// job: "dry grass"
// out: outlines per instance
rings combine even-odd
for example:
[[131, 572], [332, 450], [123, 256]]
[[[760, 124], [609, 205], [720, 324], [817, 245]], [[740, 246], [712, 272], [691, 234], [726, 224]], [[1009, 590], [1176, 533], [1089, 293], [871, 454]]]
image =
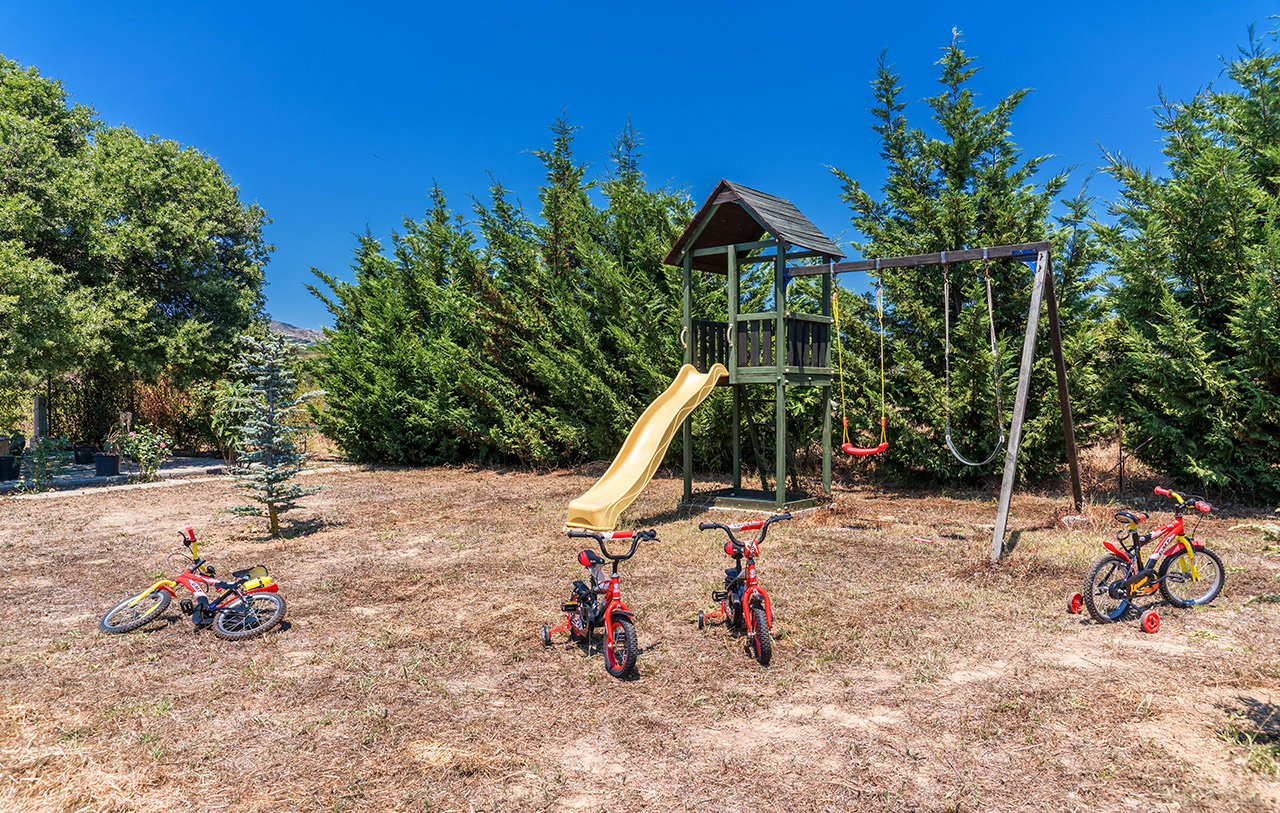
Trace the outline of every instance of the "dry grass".
[[[593, 482], [584, 472], [533, 473], [440, 468], [329, 474], [285, 541], [272, 541], [217, 509], [233, 499], [221, 482], [43, 500], [6, 499], [0, 529], [0, 811], [244, 810], [403, 811], [492, 810], [937, 810], [1275, 810], [1280, 788], [1258, 748], [1274, 742], [1280, 690], [1279, 606], [1247, 598], [1277, 591], [1280, 565], [1253, 533], [1226, 530], [1247, 512], [1206, 520], [1197, 534], [1225, 554], [1228, 588], [1214, 606], [1192, 612], [1162, 607], [1163, 628], [1149, 637], [1134, 622], [1100, 628], [1062, 610], [1112, 526], [1108, 504], [1086, 505], [1088, 522], [1065, 528], [1066, 501], [1027, 495], [1014, 500], [1013, 529], [1023, 531], [1010, 561], [996, 568], [984, 561], [995, 507], [993, 496], [841, 491], [834, 507], [776, 527], [760, 559], [761, 579], [773, 595], [777, 628], [773, 665], [762, 670], [722, 625], [698, 631], [695, 620], [727, 564], [718, 537], [696, 531], [697, 515], [677, 511], [679, 480], [656, 480], [623, 520], [630, 527], [657, 527], [662, 537], [622, 566], [624, 598], [637, 614], [641, 653], [638, 679], [620, 682], [605, 675], [601, 656], [559, 643], [545, 650], [536, 638], [581, 570], [561, 529], [565, 504]], [[195, 524], [210, 558], [227, 568], [263, 562], [277, 575], [291, 604], [285, 628], [260, 639], [234, 645], [192, 628], [174, 604], [165, 621], [135, 635], [103, 637], [94, 630], [102, 612], [161, 568], [186, 523]]]

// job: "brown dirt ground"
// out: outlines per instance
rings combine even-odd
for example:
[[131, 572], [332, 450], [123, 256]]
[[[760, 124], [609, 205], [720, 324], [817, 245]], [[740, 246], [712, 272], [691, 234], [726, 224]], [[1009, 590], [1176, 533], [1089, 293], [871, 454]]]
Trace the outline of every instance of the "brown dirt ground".
[[[657, 527], [661, 537], [622, 566], [624, 598], [637, 613], [641, 656], [636, 680], [607, 677], [600, 654], [538, 640], [539, 625], [559, 623], [558, 605], [582, 570], [561, 527], [567, 502], [590, 486], [601, 467], [547, 473], [453, 468], [363, 470], [317, 475], [325, 490], [306, 500], [279, 541], [220, 509], [236, 502], [225, 482], [0, 501], [0, 811], [241, 810], [409, 811], [534, 810], [1253, 811], [1279, 808], [1280, 782], [1245, 765], [1280, 739], [1280, 606], [1246, 600], [1279, 591], [1280, 564], [1254, 532], [1227, 530], [1250, 512], [1231, 507], [1204, 521], [1197, 534], [1224, 554], [1227, 589], [1212, 607], [1186, 612], [1161, 605], [1162, 630], [1146, 636], [1134, 620], [1102, 627], [1064, 613], [1064, 602], [1112, 532], [1111, 504], [1086, 505], [1090, 526], [1066, 529], [1067, 499], [1022, 494], [1015, 499], [1012, 528], [1023, 531], [1009, 560], [997, 568], [984, 562], [995, 508], [992, 495], [891, 492], [867, 486], [837, 490], [835, 506], [775, 527], [760, 558], [761, 579], [773, 596], [777, 628], [773, 664], [761, 669], [722, 625], [698, 631], [695, 620], [728, 563], [719, 535], [696, 531], [699, 514], [679, 510], [680, 480], [660, 477], [624, 517], [623, 527]], [[130, 636], [104, 636], [95, 627], [105, 608], [149, 583], [189, 522], [196, 525], [207, 556], [227, 569], [262, 562], [277, 575], [290, 604], [285, 627], [260, 639], [230, 644], [193, 628], [173, 604], [163, 621]], [[1231, 732], [1252, 734], [1253, 748]]]

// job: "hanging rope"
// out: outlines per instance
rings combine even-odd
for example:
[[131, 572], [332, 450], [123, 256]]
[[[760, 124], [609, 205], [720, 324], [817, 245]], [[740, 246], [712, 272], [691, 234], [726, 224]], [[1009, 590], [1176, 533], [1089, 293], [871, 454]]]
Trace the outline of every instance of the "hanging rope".
[[840, 382], [841, 412], [843, 431], [843, 441], [841, 449], [849, 454], [862, 456], [880, 453], [888, 448], [886, 433], [885, 402], [884, 334], [883, 313], [883, 277], [879, 270], [880, 261], [876, 260], [878, 276], [877, 293], [877, 304], [880, 332], [880, 370], [881, 400], [880, 423], [881, 432], [879, 445], [875, 447], [854, 447], [850, 439], [848, 425], [841, 351], [840, 346], [839, 316], [837, 290], [832, 289], [832, 309], [838, 371]]
[[950, 374], [950, 360], [951, 344], [950, 339], [949, 268], [945, 251], [941, 253], [944, 276], [944, 313], [945, 335], [944, 361], [945, 391], [945, 440], [947, 448], [960, 463], [973, 467], [986, 465], [995, 459], [1005, 440], [999, 376], [998, 351], [994, 321], [992, 286], [989, 270], [988, 250], [984, 248], [983, 253], [986, 293], [989, 321], [989, 331], [992, 360], [993, 387], [995, 392], [996, 410], [999, 435], [996, 446], [985, 460], [978, 462], [967, 460], [956, 448], [952, 438], [950, 400], [951, 381]]

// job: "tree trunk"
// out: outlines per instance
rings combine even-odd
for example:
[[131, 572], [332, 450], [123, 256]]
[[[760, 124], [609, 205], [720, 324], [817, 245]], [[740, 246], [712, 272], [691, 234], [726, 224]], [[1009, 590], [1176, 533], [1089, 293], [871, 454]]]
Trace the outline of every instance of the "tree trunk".
[[278, 515], [275, 504], [273, 503], [268, 503], [268, 511], [270, 523], [270, 529], [272, 537], [278, 537], [281, 535], [279, 526]]

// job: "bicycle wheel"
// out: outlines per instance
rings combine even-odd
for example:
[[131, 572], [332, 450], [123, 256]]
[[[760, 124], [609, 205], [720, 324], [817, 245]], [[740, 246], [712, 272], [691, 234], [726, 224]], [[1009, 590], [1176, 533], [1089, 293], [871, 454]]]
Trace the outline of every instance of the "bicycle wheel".
[[1186, 551], [1165, 557], [1158, 571], [1162, 596], [1171, 604], [1178, 607], [1188, 607], [1208, 604], [1216, 598], [1224, 585], [1225, 571], [1220, 558], [1216, 553], [1206, 548], [1194, 549], [1195, 579], [1191, 569], [1191, 555]]
[[99, 624], [99, 631], [109, 634], [119, 634], [135, 630], [149, 623], [163, 613], [170, 604], [172, 597], [167, 591], [158, 588], [139, 600], [142, 594], [137, 594], [124, 600], [112, 608], [104, 615]]
[[242, 600], [235, 600], [231, 605], [217, 611], [213, 625], [214, 635], [225, 640], [242, 640], [261, 635], [280, 623], [285, 614], [286, 604], [284, 598], [276, 593], [250, 593]]
[[1097, 560], [1091, 568], [1085, 582], [1083, 593], [1084, 604], [1092, 618], [1099, 623], [1107, 623], [1120, 620], [1127, 614], [1131, 606], [1127, 600], [1112, 598], [1109, 593], [1109, 586], [1126, 578], [1129, 574], [1127, 563], [1121, 558], [1113, 554], [1107, 554]]
[[753, 656], [762, 666], [768, 666], [771, 659], [771, 635], [768, 625], [767, 616], [763, 607], [757, 606], [751, 609], [755, 630], [750, 639], [749, 645]]
[[621, 618], [612, 622], [613, 643], [612, 647], [606, 646], [606, 668], [609, 674], [618, 678], [623, 678], [630, 674], [635, 667], [638, 655], [638, 647], [636, 634], [633, 623], [629, 619]]

